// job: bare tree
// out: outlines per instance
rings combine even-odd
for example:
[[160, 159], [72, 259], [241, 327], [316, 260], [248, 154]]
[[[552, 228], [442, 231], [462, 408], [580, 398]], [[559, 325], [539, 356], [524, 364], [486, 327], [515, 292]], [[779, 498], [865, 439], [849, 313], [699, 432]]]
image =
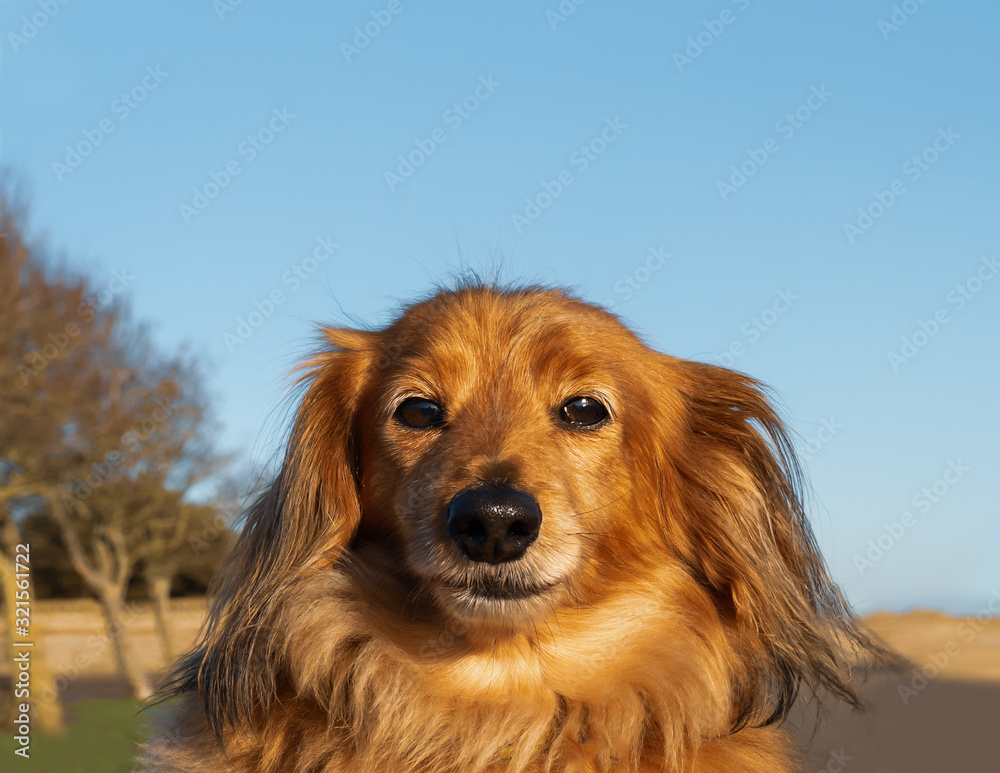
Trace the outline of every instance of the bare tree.
[[[6, 240], [0, 255], [0, 323], [0, 478], [0, 505], [15, 503], [24, 511], [45, 512], [58, 526], [71, 564], [101, 604], [120, 669], [138, 699], [152, 695], [151, 684], [131, 646], [123, 620], [126, 588], [139, 560], [156, 567], [162, 561], [159, 552], [172, 550], [185, 531], [189, 510], [183, 495], [221, 465], [210, 443], [212, 428], [195, 360], [185, 352], [166, 358], [156, 351], [146, 330], [130, 319], [127, 306], [110, 285], [97, 291], [90, 281], [47, 266], [20, 238]], [[7, 208], [2, 208], [8, 232], [18, 233]]]
[[[17, 371], [17, 345], [26, 338], [28, 327], [51, 312], [39, 297], [44, 284], [29, 266], [29, 251], [23, 240], [16, 218], [23, 215], [0, 190], [0, 584], [7, 616], [7, 629], [12, 645], [16, 627], [16, 604], [25, 594], [31, 601], [32, 593], [30, 553], [26, 573], [21, 564], [20, 573], [28, 575], [27, 590], [19, 589], [15, 560], [18, 545], [23, 544], [12, 508], [17, 501], [38, 496], [44, 489], [33, 467], [31, 454], [25, 453], [35, 438], [53, 437], [54, 430], [33, 405], [31, 388]], [[58, 732], [64, 727], [64, 712], [44, 650], [40, 648], [34, 653], [32, 675], [36, 695], [53, 697], [34, 703], [34, 719], [43, 731]], [[45, 634], [36, 617], [28, 628], [36, 640]], [[16, 652], [14, 646], [6, 646], [8, 657], [13, 658]], [[26, 284], [30, 290], [27, 298], [20, 295]], [[12, 673], [17, 673], [16, 664], [11, 660]], [[72, 296], [75, 288], [67, 288]]]
[[[73, 567], [81, 576], [100, 602], [120, 673], [126, 677], [137, 700], [145, 700], [153, 695], [153, 686], [137, 655], [124, 624], [125, 594], [133, 566], [123, 532], [127, 504], [119, 502], [110, 504], [105, 523], [100, 523], [93, 528], [89, 552], [84, 545], [79, 528], [71, 514], [73, 510], [83, 514], [83, 521], [95, 520], [95, 511], [86, 505], [57, 497], [51, 500], [52, 514], [62, 531]], [[142, 517], [144, 505], [131, 514]]]
[[[182, 501], [189, 488], [214, 470], [214, 458], [207, 442], [204, 404], [190, 363], [180, 359], [158, 361], [141, 332], [130, 331], [131, 337], [104, 353], [108, 360], [95, 385], [98, 391], [81, 405], [79, 421], [64, 429], [64, 444], [73, 450], [72, 458], [63, 460], [64, 469], [77, 473], [52, 501], [52, 515], [59, 525], [73, 565], [101, 603], [109, 628], [117, 632], [114, 640], [121, 670], [127, 677], [137, 698], [143, 699], [152, 694], [151, 685], [130, 647], [121, 621], [127, 587], [138, 561], [154, 568], [170, 564], [166, 556], [181, 542], [192, 507]], [[167, 632], [166, 602], [171, 574], [152, 577], [161, 595], [158, 610], [161, 632]]]
[[170, 618], [170, 593], [174, 580], [182, 570], [204, 562], [206, 552], [219, 563], [230, 543], [231, 532], [228, 523], [235, 515], [235, 508], [219, 501], [203, 504], [181, 503], [176, 517], [173, 510], [165, 508], [145, 519], [144, 524], [147, 533], [146, 548], [138, 555], [142, 561], [157, 632], [166, 665], [172, 664], [179, 653], [174, 649]]

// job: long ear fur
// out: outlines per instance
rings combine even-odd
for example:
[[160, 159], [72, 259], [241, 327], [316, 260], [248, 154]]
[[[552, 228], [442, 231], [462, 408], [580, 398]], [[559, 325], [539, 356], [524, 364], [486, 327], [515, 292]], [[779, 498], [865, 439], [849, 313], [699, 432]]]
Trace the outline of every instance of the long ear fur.
[[220, 743], [226, 727], [249, 728], [266, 719], [269, 704], [276, 695], [281, 677], [275, 654], [277, 639], [272, 623], [285, 593], [300, 573], [336, 559], [354, 535], [361, 516], [355, 472], [354, 425], [364, 379], [376, 345], [377, 334], [346, 330], [323, 330], [330, 347], [302, 365], [300, 382], [309, 384], [296, 416], [280, 474], [248, 510], [242, 534], [214, 583], [215, 599], [197, 645], [176, 667], [167, 688], [173, 694], [199, 692], [208, 718]]
[[734, 728], [770, 724], [786, 716], [804, 680], [814, 689], [823, 689], [857, 707], [862, 702], [850, 676], [850, 665], [861, 652], [886, 654], [859, 629], [842, 594], [829, 578], [803, 509], [801, 476], [791, 441], [757, 380], [719, 367], [669, 359], [669, 380], [684, 395], [685, 447], [668, 450], [671, 469], [660, 471], [669, 536], [696, 578], [714, 596], [718, 610], [734, 625], [735, 645], [745, 664], [735, 688]]

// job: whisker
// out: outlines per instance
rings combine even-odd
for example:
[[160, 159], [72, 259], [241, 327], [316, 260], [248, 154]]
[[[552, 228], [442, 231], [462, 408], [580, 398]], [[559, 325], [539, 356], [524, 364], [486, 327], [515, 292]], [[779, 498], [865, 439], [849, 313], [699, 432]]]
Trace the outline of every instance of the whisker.
[[616, 498], [589, 510], [578, 512], [579, 513], [570, 514], [570, 517], [578, 517], [594, 513], [619, 502], [623, 499], [631, 494], [634, 488], [631, 488]]

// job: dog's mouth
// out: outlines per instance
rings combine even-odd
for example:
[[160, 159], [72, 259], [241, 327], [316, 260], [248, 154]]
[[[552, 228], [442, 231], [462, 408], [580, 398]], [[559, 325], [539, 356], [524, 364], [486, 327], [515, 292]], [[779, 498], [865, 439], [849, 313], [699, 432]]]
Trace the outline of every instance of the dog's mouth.
[[540, 595], [551, 589], [552, 585], [537, 586], [494, 580], [496, 581], [480, 581], [466, 587], [465, 589], [470, 595], [492, 600], [517, 600], [529, 598]]
[[485, 579], [479, 578], [464, 584], [452, 583], [447, 583], [446, 587], [462, 599], [492, 602], [517, 601], [530, 599], [541, 596], [555, 588], [555, 583], [538, 585], [495, 578]]
[[520, 630], [535, 623], [559, 605], [563, 598], [566, 580], [562, 578], [542, 577], [512, 572], [508, 575], [438, 576], [434, 585], [434, 594], [442, 608], [465, 625], [477, 627], [484, 626], [495, 633], [500, 630]]

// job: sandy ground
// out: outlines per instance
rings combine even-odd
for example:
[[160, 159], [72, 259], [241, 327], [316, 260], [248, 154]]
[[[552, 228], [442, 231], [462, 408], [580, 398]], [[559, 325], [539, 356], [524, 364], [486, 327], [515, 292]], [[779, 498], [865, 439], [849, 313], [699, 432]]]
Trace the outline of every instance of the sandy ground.
[[[871, 710], [859, 715], [837, 705], [829, 705], [817, 726], [815, 705], [801, 700], [790, 722], [806, 747], [805, 772], [892, 773], [985, 773], [1000, 770], [1000, 752], [996, 751], [997, 724], [1000, 719], [1000, 618], [956, 618], [925, 611], [902, 615], [878, 614], [865, 619], [868, 626], [889, 645], [910, 660], [914, 667], [893, 675], [873, 678], [869, 686]], [[113, 653], [96, 603], [88, 601], [34, 603], [32, 613], [32, 637], [36, 642], [36, 654], [46, 656], [68, 701], [99, 697], [124, 697], [128, 692], [115, 674]], [[168, 659], [154, 632], [152, 615], [144, 605], [131, 606], [126, 626], [148, 671], [161, 673]], [[204, 616], [205, 604], [201, 599], [175, 600], [171, 640], [176, 653], [182, 652], [193, 640]], [[7, 662], [0, 665], [0, 678], [9, 674]]]
[[[36, 601], [32, 603], [30, 637], [18, 641], [34, 641], [34, 657], [44, 656], [56, 677], [60, 690], [67, 700], [126, 696], [128, 691], [117, 675], [114, 652], [97, 602], [88, 600], [68, 601]], [[142, 663], [149, 673], [159, 676], [165, 669], [170, 660], [154, 629], [153, 615], [145, 604], [130, 604], [126, 609], [125, 628]], [[171, 623], [171, 641], [175, 654], [181, 654], [194, 641], [206, 611], [205, 599], [174, 599]], [[9, 677], [9, 662], [5, 660], [0, 664], [0, 678]], [[0, 631], [6, 639], [3, 621], [0, 621]]]
[[[936, 612], [920, 611], [907, 614], [878, 614], [864, 618], [867, 626], [887, 643], [919, 667], [939, 670], [939, 678], [1000, 683], [1000, 619], [954, 618]], [[81, 676], [105, 676], [115, 674], [113, 653], [96, 601], [35, 601], [32, 610], [32, 636], [40, 653], [44, 653], [53, 671], [65, 675], [79, 672]], [[168, 659], [155, 633], [152, 614], [143, 603], [128, 607], [126, 627], [147, 669], [154, 671], [162, 669]], [[172, 602], [173, 612], [171, 622], [172, 644], [176, 653], [182, 652], [193, 642], [207, 608], [203, 599], [177, 599]], [[0, 665], [0, 674], [7, 674], [8, 663]], [[0, 632], [5, 633], [0, 619]]]
[[807, 749], [804, 771], [812, 773], [993, 773], [1000, 770], [1000, 752], [996, 742], [1000, 711], [1000, 618], [988, 617], [986, 609], [982, 618], [955, 618], [924, 610], [904, 615], [878, 614], [865, 619], [870, 629], [913, 664], [899, 673], [872, 679], [868, 686], [869, 710], [858, 714], [841, 705], [829, 705], [816, 723], [816, 707], [801, 700], [791, 721]]

